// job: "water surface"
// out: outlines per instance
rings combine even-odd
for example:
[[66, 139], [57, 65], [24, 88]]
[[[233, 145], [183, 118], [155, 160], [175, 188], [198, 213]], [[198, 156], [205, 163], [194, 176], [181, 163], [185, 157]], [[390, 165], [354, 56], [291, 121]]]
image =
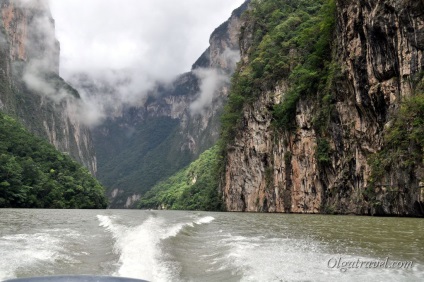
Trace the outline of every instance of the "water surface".
[[[27, 210], [5, 209], [0, 211], [0, 280], [18, 277], [75, 274], [110, 275], [145, 279], [151, 281], [424, 281], [424, 223], [423, 219], [309, 215], [222, 213], [125, 210]], [[373, 267], [370, 262], [381, 262], [412, 261], [412, 267], [395, 268]]]

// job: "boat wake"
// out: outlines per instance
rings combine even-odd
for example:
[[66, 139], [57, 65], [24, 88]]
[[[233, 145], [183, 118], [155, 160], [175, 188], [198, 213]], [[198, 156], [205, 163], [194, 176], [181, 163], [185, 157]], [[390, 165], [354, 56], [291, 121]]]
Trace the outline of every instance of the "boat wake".
[[111, 233], [115, 240], [114, 250], [119, 256], [118, 268], [113, 275], [118, 276], [144, 279], [150, 281], [175, 281], [175, 277], [178, 277], [179, 269], [177, 264], [165, 259], [167, 254], [162, 251], [161, 244], [165, 239], [177, 236], [184, 227], [193, 227], [196, 225], [206, 224], [211, 222], [215, 219], [210, 216], [204, 217], [188, 222], [176, 223], [172, 224], [166, 223], [163, 219], [151, 216], [138, 226], [128, 226], [118, 223], [118, 218], [113, 216], [97, 215], [100, 225]]
[[78, 234], [70, 230], [44, 230], [46, 231], [32, 234], [21, 234], [7, 235], [0, 237], [0, 249], [3, 250], [0, 260], [0, 281], [17, 277], [19, 272], [24, 274], [28, 272], [37, 273], [38, 269], [45, 267], [52, 266], [59, 261], [69, 263], [78, 263], [69, 254], [70, 252], [64, 247], [66, 239], [78, 240]]

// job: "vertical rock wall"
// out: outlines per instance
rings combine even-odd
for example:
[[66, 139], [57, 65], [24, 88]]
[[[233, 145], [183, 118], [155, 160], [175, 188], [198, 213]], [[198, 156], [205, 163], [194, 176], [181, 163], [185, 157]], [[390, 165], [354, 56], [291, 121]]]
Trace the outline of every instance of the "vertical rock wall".
[[59, 77], [59, 62], [60, 46], [55, 36], [55, 26], [48, 6], [48, 2], [44, 0], [24, 1], [17, 1], [1, 0], [0, 5], [1, 24], [0, 39], [0, 110], [18, 118], [28, 129], [37, 135], [47, 139], [59, 150], [69, 154], [75, 159], [86, 166], [94, 174], [97, 170], [95, 157], [89, 129], [82, 124], [78, 114], [79, 94]]
[[[251, 105], [245, 105], [242, 129], [238, 132], [233, 145], [228, 147], [226, 165], [222, 188], [224, 202], [228, 211], [254, 211], [312, 213], [328, 212], [366, 214], [370, 213], [416, 215], [417, 211], [414, 207], [423, 201], [418, 185], [421, 176], [413, 172], [392, 172], [392, 186], [403, 185], [409, 189], [397, 196], [402, 202], [396, 206], [382, 200], [382, 206], [377, 210], [363, 195], [369, 185], [370, 169], [368, 162], [369, 157], [380, 149], [383, 143], [383, 134], [392, 115], [396, 113], [403, 98], [413, 95], [412, 78], [424, 70], [424, 1], [403, 1], [359, 0], [341, 1], [337, 2], [337, 20], [334, 34], [333, 59], [338, 65], [340, 72], [335, 82], [335, 102], [330, 124], [326, 137], [331, 147], [330, 163], [324, 166], [317, 163], [316, 150], [319, 137], [313, 127], [313, 118], [319, 106], [313, 99], [300, 99], [296, 112], [296, 131], [276, 131], [271, 125], [273, 106], [281, 101], [288, 89], [286, 80], [276, 83], [274, 91], [262, 93], [258, 100]], [[241, 39], [242, 57], [245, 63], [253, 27], [247, 25]], [[380, 188], [378, 197], [383, 200], [386, 192]]]

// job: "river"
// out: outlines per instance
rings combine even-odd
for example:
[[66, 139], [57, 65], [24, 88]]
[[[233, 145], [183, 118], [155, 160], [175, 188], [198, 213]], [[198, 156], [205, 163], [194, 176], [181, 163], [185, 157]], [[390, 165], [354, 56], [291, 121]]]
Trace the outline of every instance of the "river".
[[151, 281], [372, 281], [424, 281], [424, 220], [413, 218], [391, 218], [315, 215], [266, 214], [123, 210], [34, 210], [2, 209], [0, 213], [0, 280], [18, 277], [74, 274], [110, 275], [145, 279]]

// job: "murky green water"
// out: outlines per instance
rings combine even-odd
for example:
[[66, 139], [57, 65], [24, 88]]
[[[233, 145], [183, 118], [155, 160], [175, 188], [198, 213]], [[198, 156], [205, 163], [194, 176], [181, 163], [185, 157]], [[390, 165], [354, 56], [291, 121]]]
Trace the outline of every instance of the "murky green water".
[[[339, 216], [266, 214], [112, 210], [0, 210], [0, 280], [17, 277], [71, 274], [113, 275], [146, 279], [152, 281], [424, 281], [424, 220], [411, 218], [386, 218]], [[394, 262], [413, 262], [402, 266], [389, 267]]]

